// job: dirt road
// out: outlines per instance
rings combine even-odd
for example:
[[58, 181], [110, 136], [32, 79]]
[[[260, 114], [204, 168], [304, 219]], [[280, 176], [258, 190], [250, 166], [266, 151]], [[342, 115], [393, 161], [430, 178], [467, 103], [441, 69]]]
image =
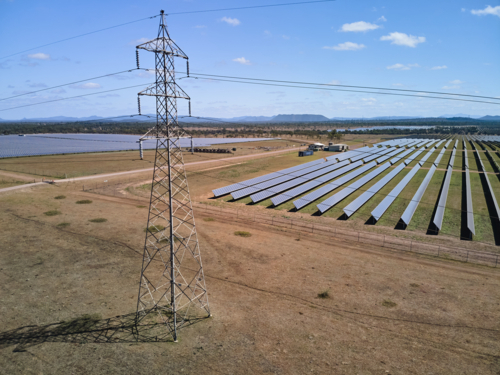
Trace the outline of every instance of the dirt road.
[[[145, 168], [147, 169], [142, 169], [120, 172], [100, 174], [89, 176], [56, 180], [58, 184], [72, 182], [106, 178], [128, 175], [139, 173], [152, 171], [154, 168]], [[302, 150], [301, 146], [277, 151], [267, 152], [256, 154], [247, 155], [235, 157], [227, 160], [230, 161], [246, 159], [263, 157], [289, 152]], [[16, 186], [0, 189], [0, 193], [5, 192], [46, 184], [48, 182], [39, 182], [35, 183]], [[224, 159], [215, 160], [214, 159], [196, 162], [185, 163], [186, 166], [200, 165], [210, 163], [215, 163], [219, 162], [225, 165], [231, 165]]]

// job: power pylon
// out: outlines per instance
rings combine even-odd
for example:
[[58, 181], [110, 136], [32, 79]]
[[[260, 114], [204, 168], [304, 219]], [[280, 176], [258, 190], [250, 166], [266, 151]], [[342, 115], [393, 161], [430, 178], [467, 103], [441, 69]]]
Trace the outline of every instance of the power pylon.
[[165, 22], [165, 17], [163, 9], [157, 38], [135, 47], [155, 53], [155, 83], [139, 93], [140, 96], [154, 96], [156, 101], [157, 124], [140, 139], [156, 139], [156, 151], [149, 210], [137, 307], [137, 322], [148, 317], [165, 324], [168, 329], [167, 333], [177, 342], [177, 330], [184, 325], [198, 319], [209, 317], [210, 312], [197, 234], [180, 142], [184, 138], [190, 138], [178, 124], [177, 113], [177, 98], [190, 99], [188, 95], [175, 83], [174, 57], [189, 59], [170, 37]]

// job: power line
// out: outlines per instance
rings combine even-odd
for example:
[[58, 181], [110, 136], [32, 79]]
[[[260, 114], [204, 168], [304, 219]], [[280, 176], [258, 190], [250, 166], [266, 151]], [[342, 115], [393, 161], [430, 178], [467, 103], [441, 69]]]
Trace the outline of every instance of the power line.
[[287, 83], [297, 84], [312, 85], [334, 87], [357, 88], [375, 90], [399, 91], [404, 92], [426, 93], [433, 94], [456, 96], [470, 97], [488, 99], [496, 100], [500, 100], [500, 97], [496, 97], [473, 95], [455, 93], [418, 90], [388, 88], [376, 87], [333, 84], [314, 83], [308, 82], [291, 81], [283, 80], [277, 80], [254, 78], [231, 76], [219, 75], [196, 73], [190, 72], [190, 75], [197, 76], [203, 76], [224, 78], [248, 80], [268, 82]]
[[8, 108], [4, 109], [0, 109], [0, 111], [4, 111], [14, 109], [32, 106], [54, 102], [72, 99], [82, 97], [95, 95], [102, 94], [115, 91], [123, 90], [136, 87], [148, 85], [149, 84], [138, 84], [140, 85], [135, 85], [126, 87], [103, 91], [96, 92], [94, 93], [84, 94], [76, 96], [68, 97], [41, 102], [13, 107]]
[[235, 10], [250, 9], [260, 8], [275, 7], [292, 5], [309, 4], [317, 3], [332, 2], [337, 0], [319, 0], [317, 1], [313, 1], [299, 2], [289, 3], [275, 4], [255, 6], [240, 7], [230, 8], [224, 8], [207, 10], [189, 11], [181, 12], [167, 13], [167, 15], [193, 14], [196, 13], [214, 12], [221, 11]]
[[[153, 16], [147, 17], [132, 21], [104, 28], [63, 39], [31, 48], [8, 55], [1, 57], [0, 56], [0, 60], [6, 58], [10, 57], [34, 50], [40, 48], [89, 35], [119, 27], [146, 20], [153, 19], [160, 15], [155, 15]], [[259, 8], [286, 6], [293, 5], [308, 4], [330, 2], [337, 1], [335, 0], [317, 0], [319, 1], [296, 2], [292, 3], [272, 4], [268, 5], [252, 6], [243, 7], [227, 8], [213, 9], [194, 11], [190, 11], [169, 13], [169, 15], [175, 15], [188, 14], [201, 13], [234, 10], [252, 9]]]
[[0, 60], [6, 58], [17, 55], [34, 50], [40, 48], [55, 44], [74, 39], [92, 34], [111, 29], [138, 22], [158, 17], [160, 15], [156, 15], [154, 16], [148, 17], [128, 22], [93, 31], [67, 38], [63, 39], [53, 42], [45, 44], [25, 50], [8, 55], [1, 57], [0, 56]]
[[[278, 87], [285, 87], [317, 90], [334, 91], [352, 92], [359, 93], [367, 93], [375, 95], [385, 95], [398, 96], [413, 97], [433, 99], [460, 101], [500, 105], [500, 103], [467, 99], [451, 98], [435, 96], [421, 95], [417, 95], [397, 93], [378, 92], [372, 91], [357, 90], [341, 89], [328, 88], [320, 87], [311, 87], [292, 85], [278, 84], [274, 83], [254, 82], [249, 82], [227, 79], [214, 78], [210, 78], [211, 80], [218, 81], [238, 83], [257, 85], [271, 86]], [[196, 77], [191, 77], [196, 79]]]
[[0, 101], [6, 100], [18, 97], [32, 94], [53, 89], [70, 85], [84, 82], [92, 80], [97, 79], [113, 76], [119, 74], [130, 72], [137, 70], [145, 70], [142, 68], [133, 68], [135, 69], [126, 70], [114, 73], [99, 76], [81, 80], [50, 87], [44, 88], [42, 89], [29, 92], [16, 95], [9, 97], [4, 98], [0, 98]]

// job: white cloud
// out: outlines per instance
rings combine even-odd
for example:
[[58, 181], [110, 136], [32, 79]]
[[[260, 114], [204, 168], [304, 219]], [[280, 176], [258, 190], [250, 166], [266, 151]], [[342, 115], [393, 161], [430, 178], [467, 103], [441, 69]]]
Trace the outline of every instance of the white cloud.
[[340, 85], [341, 83], [341, 82], [337, 80], [333, 80], [329, 82], [328, 83], [328, 84], [333, 85]]
[[462, 13], [463, 12], [466, 12], [466, 8], [461, 8]]
[[377, 29], [381, 27], [381, 26], [362, 21], [358, 21], [360, 22], [356, 22], [348, 24], [347, 23], [343, 25], [339, 31], [344, 32], [364, 32]]
[[398, 63], [390, 66], [385, 67], [390, 70], [399, 70], [397, 71], [409, 70], [412, 68], [416, 68], [420, 67], [420, 65], [415, 63], [416, 64], [408, 64], [406, 65]]
[[458, 85], [464, 83], [464, 82], [457, 79], [457, 80], [450, 81], [449, 83], [450, 83], [454, 85]]
[[442, 89], [446, 89], [450, 90], [455, 89], [460, 89], [460, 86], [455, 85], [453, 86], [446, 86], [446, 85], [442, 87]]
[[206, 28], [206, 26], [204, 25], [196, 25], [195, 28]]
[[359, 44], [351, 42], [344, 42], [346, 43], [341, 43], [336, 46], [326, 46], [322, 48], [324, 49], [328, 49], [342, 51], [351, 51], [360, 50], [367, 47], [363, 44]]
[[286, 35], [282, 35], [283, 39], [288, 40], [290, 39], [290, 37]]
[[495, 15], [499, 17], [500, 17], [500, 4], [499, 6], [491, 7], [489, 4], [485, 9], [481, 10], [471, 10], [471, 13], [474, 15], [482, 16], [483, 15]]
[[384, 22], [388, 21], [387, 20], [384, 16], [381, 16], [381, 17], [377, 19], [377, 21]]
[[252, 65], [252, 63], [248, 60], [243, 57], [239, 57], [241, 58], [236, 58], [232, 60], [235, 62], [237, 62], [244, 65]]
[[66, 90], [62, 88], [58, 88], [58, 89], [51, 90], [50, 93], [57, 94], [61, 94], [66, 93]]
[[96, 89], [101, 88], [101, 85], [97, 83], [94, 83], [90, 82], [88, 83], [77, 85], [73, 85], [69, 86], [72, 88], [81, 89]]
[[228, 23], [229, 25], [236, 26], [240, 24], [241, 23], [238, 19], [234, 18], [224, 17], [223, 18], [219, 20]]
[[386, 36], [383, 36], [379, 39], [382, 41], [391, 41], [391, 44], [406, 46], [414, 48], [417, 44], [422, 43], [426, 41], [426, 37], [417, 37], [412, 35], [408, 35], [404, 33], [394, 32]]
[[50, 55], [43, 53], [34, 53], [36, 54], [32, 54], [28, 55], [28, 58], [32, 59], [45, 60], [50, 60]]
[[440, 70], [449, 68], [445, 65], [441, 66], [435, 66], [430, 69], [432, 70]]

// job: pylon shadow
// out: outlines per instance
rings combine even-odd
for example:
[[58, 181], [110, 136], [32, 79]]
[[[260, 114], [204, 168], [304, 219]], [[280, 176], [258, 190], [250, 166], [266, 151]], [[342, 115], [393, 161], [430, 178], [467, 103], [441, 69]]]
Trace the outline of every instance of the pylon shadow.
[[[29, 325], [0, 333], [0, 349], [15, 345], [14, 352], [25, 352], [27, 348], [49, 342], [72, 343], [84, 344], [93, 343], [110, 344], [125, 343], [170, 342], [174, 341], [169, 329], [165, 323], [157, 321], [153, 315], [151, 319], [143, 319], [138, 321], [136, 312], [111, 318], [102, 319], [96, 315], [86, 315], [67, 321], [43, 325]], [[182, 325], [181, 329], [201, 321], [208, 317], [189, 319]]]

